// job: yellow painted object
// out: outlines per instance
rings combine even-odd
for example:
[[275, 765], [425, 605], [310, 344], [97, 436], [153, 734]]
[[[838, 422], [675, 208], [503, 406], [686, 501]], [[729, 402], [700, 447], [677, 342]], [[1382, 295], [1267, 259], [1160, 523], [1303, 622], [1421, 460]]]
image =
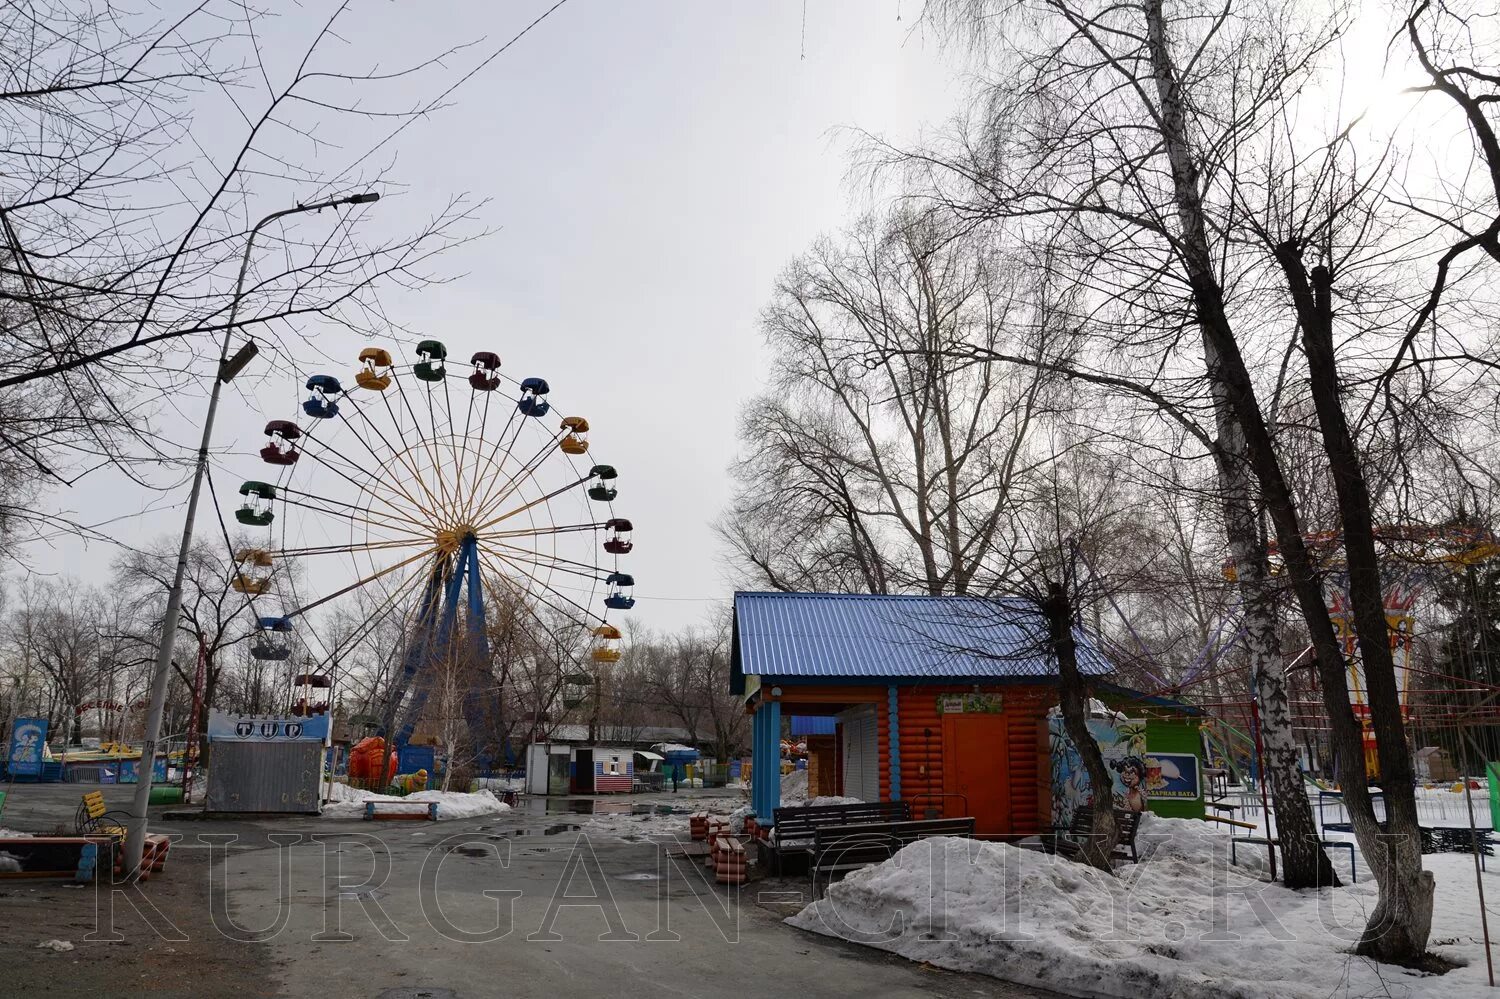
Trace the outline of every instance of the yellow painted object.
[[269, 552], [256, 548], [244, 548], [235, 553], [235, 561], [240, 566], [231, 582], [231, 587], [238, 592], [254, 595], [261, 595], [270, 591], [273, 560]]
[[384, 348], [368, 347], [361, 351], [358, 358], [364, 365], [356, 374], [355, 379], [358, 386], [367, 390], [382, 391], [390, 386], [392, 379], [390, 372], [393, 362], [391, 355]]
[[397, 775], [392, 782], [404, 793], [415, 793], [426, 789], [429, 781], [429, 773], [424, 769], [420, 769], [413, 774]]
[[256, 578], [243, 573], [237, 573], [235, 577], [231, 582], [231, 587], [238, 592], [254, 595], [263, 595], [270, 591], [271, 581], [269, 577]]
[[561, 422], [561, 429], [568, 432], [559, 445], [560, 449], [566, 454], [579, 455], [586, 453], [589, 445], [586, 436], [589, 430], [589, 424], [585, 418], [577, 416], [565, 417]]
[[602, 663], [611, 663], [618, 662], [621, 658], [621, 652], [617, 644], [622, 636], [618, 628], [608, 624], [601, 624], [593, 629], [592, 634], [595, 640], [591, 655], [592, 661]]
[[105, 823], [101, 821], [107, 814], [107, 809], [102, 792], [96, 791], [83, 794], [81, 807], [86, 819], [79, 822], [80, 830], [94, 834], [115, 837], [124, 837], [127, 833], [126, 828], [117, 824]]

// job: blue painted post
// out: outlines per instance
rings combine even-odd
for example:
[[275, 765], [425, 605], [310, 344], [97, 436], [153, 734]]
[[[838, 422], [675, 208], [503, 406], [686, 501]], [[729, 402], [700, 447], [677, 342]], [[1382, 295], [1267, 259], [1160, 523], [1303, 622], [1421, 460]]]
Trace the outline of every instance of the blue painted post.
[[765, 705], [766, 721], [766, 738], [771, 767], [766, 791], [767, 805], [763, 816], [758, 812], [757, 817], [769, 822], [774, 822], [774, 811], [780, 804], [781, 775], [780, 770], [780, 736], [781, 730], [779, 701], [772, 700]]
[[891, 684], [888, 688], [888, 714], [890, 773], [890, 800], [897, 801], [901, 799], [899, 721], [897, 687]]
[[751, 781], [752, 785], [751, 806], [758, 820], [763, 815], [764, 787], [766, 765], [763, 736], [764, 720], [761, 705], [757, 705], [752, 717], [752, 772]]

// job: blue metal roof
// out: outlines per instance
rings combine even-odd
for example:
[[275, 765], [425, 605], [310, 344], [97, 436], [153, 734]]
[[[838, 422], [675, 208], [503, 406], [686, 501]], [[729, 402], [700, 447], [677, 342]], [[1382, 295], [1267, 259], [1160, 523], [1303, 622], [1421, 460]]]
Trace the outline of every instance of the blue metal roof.
[[[736, 677], [747, 675], [790, 678], [975, 679], [1055, 676], [1057, 670], [1048, 651], [1046, 624], [1037, 605], [1021, 598], [950, 597], [736, 592], [733, 666]], [[1112, 666], [1083, 630], [1075, 628], [1080, 670], [1089, 676], [1111, 672]]]
[[794, 715], [790, 717], [789, 729], [792, 736], [835, 735], [837, 722], [833, 716], [805, 715]]

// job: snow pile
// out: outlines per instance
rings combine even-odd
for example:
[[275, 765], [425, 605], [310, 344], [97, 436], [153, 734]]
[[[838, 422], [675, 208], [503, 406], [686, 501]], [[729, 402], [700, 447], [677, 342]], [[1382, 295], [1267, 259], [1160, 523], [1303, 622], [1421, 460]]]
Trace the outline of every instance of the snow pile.
[[524, 776], [513, 776], [509, 777], [479, 777], [471, 780], [469, 791], [489, 790], [497, 793], [512, 792], [524, 792], [526, 788], [526, 780]]
[[0, 838], [30, 838], [35, 834], [0, 827]]
[[810, 807], [825, 806], [844, 804], [858, 804], [863, 803], [862, 799], [854, 797], [831, 795], [833, 796], [818, 796], [806, 801], [805, 805]]
[[367, 800], [410, 803], [413, 811], [423, 809], [431, 802], [438, 802], [438, 817], [439, 821], [472, 818], [507, 811], [511, 808], [502, 802], [489, 790], [480, 790], [473, 793], [430, 790], [414, 793], [405, 797], [385, 795], [337, 783], [333, 785], [333, 803], [324, 806], [321, 815], [326, 818], [363, 818]]
[[780, 802], [784, 805], [803, 804], [807, 797], [807, 791], [808, 775], [806, 770], [796, 770], [781, 776]]
[[[1465, 966], [1442, 976], [1429, 976], [1356, 958], [1349, 952], [1377, 898], [1370, 881], [1319, 892], [1295, 892], [1257, 879], [1252, 866], [1228, 866], [1229, 838], [1202, 821], [1152, 818], [1140, 830], [1141, 864], [1123, 865], [1114, 878], [1071, 861], [1001, 843], [945, 838], [912, 844], [883, 864], [855, 872], [787, 922], [806, 930], [860, 942], [916, 960], [1082, 996], [1170, 996], [1179, 999], [1350, 999], [1369, 995], [1454, 998], [1488, 996], [1471, 857], [1454, 854], [1424, 857], [1437, 880], [1437, 906], [1432, 929], [1432, 950]], [[1253, 865], [1264, 851], [1240, 850], [1240, 864]], [[1500, 874], [1486, 875], [1487, 890], [1500, 896]]]
[[743, 805], [728, 815], [728, 827], [731, 834], [739, 834], [743, 832], [746, 819], [755, 813], [752, 805]]

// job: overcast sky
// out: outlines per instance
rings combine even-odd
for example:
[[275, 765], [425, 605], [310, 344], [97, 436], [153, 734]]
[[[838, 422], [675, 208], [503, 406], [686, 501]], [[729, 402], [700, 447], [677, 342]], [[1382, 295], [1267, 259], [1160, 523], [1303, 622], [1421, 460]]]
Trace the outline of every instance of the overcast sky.
[[[735, 455], [738, 408], [760, 386], [765, 364], [756, 319], [781, 268], [821, 233], [837, 228], [860, 210], [864, 195], [848, 186], [849, 125], [907, 140], [953, 113], [963, 86], [933, 42], [913, 33], [916, 0], [808, 0], [804, 46], [802, 0], [732, 3], [570, 1], [452, 96], [452, 106], [404, 131], [394, 144], [395, 174], [412, 185], [369, 209], [392, 233], [419, 223], [456, 192], [488, 200], [481, 219], [495, 234], [442, 258], [436, 267], [456, 280], [417, 294], [390, 292], [383, 301], [392, 318], [445, 341], [460, 361], [476, 350], [495, 350], [510, 376], [546, 376], [560, 411], [585, 415], [594, 426], [592, 457], [621, 469], [619, 513], [635, 521], [637, 548], [627, 562], [638, 580], [636, 618], [653, 629], [673, 629], [700, 621], [731, 586], [711, 525], [734, 492], [725, 468]], [[441, 20], [425, 4], [387, 5], [350, 40], [392, 64], [414, 53], [485, 35], [476, 55], [508, 38], [550, 5], [550, 0], [444, 5]], [[226, 392], [215, 440], [220, 488], [265, 473], [253, 456], [267, 418], [295, 418], [293, 379], [272, 377]], [[162, 504], [165, 500], [99, 475], [58, 500], [87, 522]], [[53, 554], [32, 553], [38, 569], [103, 580], [114, 549], [63, 541]], [[137, 545], [179, 529], [185, 486], [167, 500], [177, 507], [130, 518], [112, 528], [118, 538]], [[317, 347], [342, 363], [322, 367], [347, 380], [364, 339], [330, 332]], [[172, 427], [184, 446], [195, 446], [203, 402], [192, 400]], [[296, 222], [309, 233], [332, 220], [315, 215]]]

